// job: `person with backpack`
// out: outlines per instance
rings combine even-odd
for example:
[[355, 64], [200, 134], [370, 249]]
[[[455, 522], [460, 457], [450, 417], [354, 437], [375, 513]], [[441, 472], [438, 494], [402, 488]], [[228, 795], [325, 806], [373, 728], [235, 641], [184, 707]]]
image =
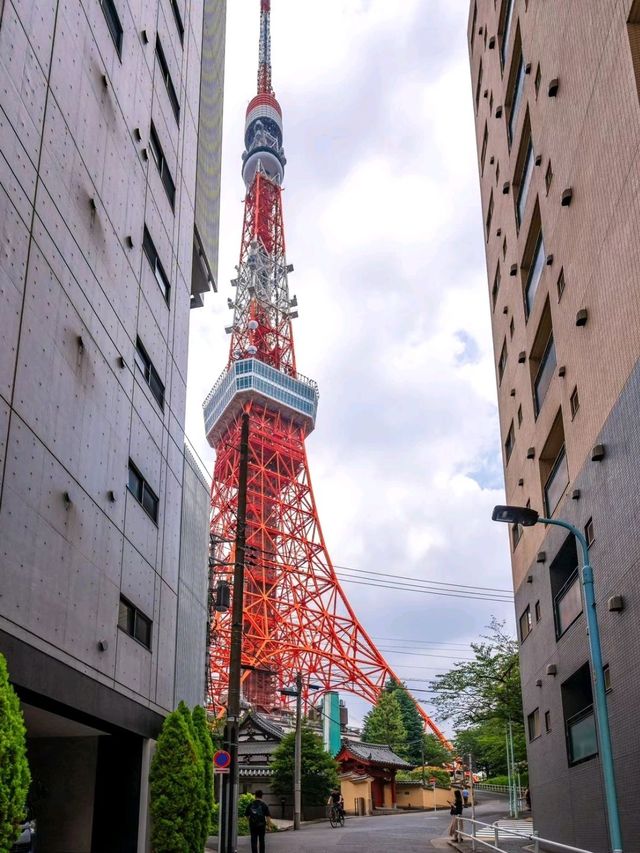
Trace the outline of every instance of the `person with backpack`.
[[271, 820], [269, 808], [262, 799], [263, 793], [261, 790], [257, 790], [254, 794], [255, 799], [248, 805], [244, 815], [248, 818], [251, 840], [251, 853], [265, 853], [265, 836], [267, 824], [271, 825]]

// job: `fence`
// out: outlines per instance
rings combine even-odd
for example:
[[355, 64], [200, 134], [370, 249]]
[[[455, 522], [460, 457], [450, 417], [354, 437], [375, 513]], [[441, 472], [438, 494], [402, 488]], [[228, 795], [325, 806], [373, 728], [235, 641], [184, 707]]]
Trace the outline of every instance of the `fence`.
[[[544, 850], [550, 853], [594, 853], [584, 849], [562, 844], [549, 839], [541, 838], [533, 829], [531, 833], [510, 829], [504, 825], [505, 821], [497, 821], [492, 824], [488, 824], [471, 818], [459, 817], [457, 821], [457, 832], [458, 836], [472, 841], [472, 851], [476, 851], [476, 843], [499, 853], [510, 853], [500, 846], [500, 837], [514, 839], [520, 839], [533, 842], [533, 853], [540, 853]], [[484, 840], [483, 836], [492, 837], [494, 844]], [[470, 828], [471, 832], [465, 831]]]

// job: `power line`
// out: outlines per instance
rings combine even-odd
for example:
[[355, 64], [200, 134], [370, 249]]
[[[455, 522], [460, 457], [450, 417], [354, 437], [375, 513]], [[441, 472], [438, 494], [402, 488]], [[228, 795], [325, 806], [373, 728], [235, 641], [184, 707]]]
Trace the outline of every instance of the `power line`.
[[395, 575], [388, 573], [365, 569], [359, 569], [352, 567], [342, 565], [334, 564], [334, 568], [368, 575], [378, 575], [390, 579], [408, 580], [408, 581], [437, 586], [450, 587], [479, 591], [489, 591], [508, 594], [513, 599], [513, 591], [509, 589], [488, 587], [477, 585], [469, 585], [452, 582], [435, 581], [407, 576]]
[[446, 655], [434, 654], [417, 650], [412, 651], [408, 650], [390, 649], [381, 647], [377, 647], [378, 651], [388, 653], [424, 657], [429, 657], [442, 658], [450, 660], [455, 658], [462, 660], [472, 662], [475, 658], [460, 658], [456, 655]]
[[358, 585], [362, 585], [370, 587], [397, 590], [408, 592], [419, 592], [423, 594], [427, 594], [439, 596], [460, 598], [470, 600], [479, 600], [491, 602], [506, 603], [512, 603], [512, 599], [495, 597], [483, 595], [472, 595], [450, 592], [440, 592], [433, 590], [405, 585], [379, 583], [371, 581], [360, 580], [346, 576], [341, 576], [342, 582]]

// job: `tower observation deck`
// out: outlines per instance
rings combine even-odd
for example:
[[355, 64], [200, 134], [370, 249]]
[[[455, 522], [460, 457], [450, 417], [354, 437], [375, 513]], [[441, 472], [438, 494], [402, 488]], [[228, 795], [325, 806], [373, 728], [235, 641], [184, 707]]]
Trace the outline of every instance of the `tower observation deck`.
[[[270, 0], [260, 0], [260, 38], [257, 94], [247, 106], [241, 171], [246, 190], [240, 256], [234, 285], [236, 297], [228, 300], [234, 318], [226, 330], [230, 337], [229, 358], [225, 368], [203, 404], [206, 436], [216, 453], [211, 495], [210, 555], [209, 706], [224, 711], [227, 694], [231, 627], [229, 610], [216, 610], [216, 595], [220, 588], [230, 589], [235, 552], [242, 414], [249, 414], [245, 579], [243, 616], [242, 687], [244, 699], [262, 712], [278, 712], [286, 703], [279, 690], [294, 683], [297, 671], [303, 674], [303, 700], [307, 707], [309, 680], [324, 690], [351, 692], [374, 703], [388, 678], [398, 680], [359, 622], [338, 581], [323, 538], [310, 479], [304, 440], [315, 427], [318, 400], [318, 385], [297, 371], [292, 330], [297, 313], [297, 298], [289, 293], [288, 278], [294, 268], [287, 263], [281, 194], [285, 171], [282, 111], [271, 82]], [[446, 744], [446, 739], [422, 708], [418, 706], [427, 726]]]

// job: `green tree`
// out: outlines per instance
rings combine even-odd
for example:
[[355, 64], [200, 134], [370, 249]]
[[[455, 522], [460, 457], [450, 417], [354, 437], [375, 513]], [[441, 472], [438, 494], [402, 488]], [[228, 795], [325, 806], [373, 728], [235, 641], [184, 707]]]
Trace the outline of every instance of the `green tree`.
[[441, 719], [453, 721], [455, 727], [459, 730], [492, 720], [522, 724], [522, 704], [518, 650], [518, 643], [504, 632], [504, 623], [493, 618], [489, 627], [489, 634], [481, 638], [483, 642], [470, 644], [475, 659], [456, 663], [453, 669], [439, 676], [429, 684], [434, 694], [433, 702]]
[[363, 720], [362, 738], [364, 742], [386, 744], [403, 757], [406, 753], [407, 737], [403, 722], [401, 708], [395, 693], [382, 691], [376, 704]]
[[[302, 751], [301, 755], [302, 777], [302, 805], [321, 805], [325, 803], [332, 788], [338, 784], [338, 764], [324, 748], [322, 740], [304, 723], [302, 729]], [[290, 799], [293, 795], [294, 783], [295, 732], [285, 735], [275, 751], [271, 766], [273, 773], [273, 788], [276, 794]]]
[[202, 840], [201, 849], [204, 849], [209, 834], [213, 801], [213, 747], [209, 731], [206, 712], [202, 706], [195, 706], [192, 713], [193, 724], [200, 748], [203, 778], [202, 797], [202, 813], [201, 818]]
[[390, 678], [384, 688], [384, 692], [392, 694], [398, 701], [406, 737], [406, 744], [404, 748], [390, 744], [395, 751], [402, 750], [398, 753], [413, 765], [421, 765], [423, 760], [422, 752], [424, 729], [424, 722], [414, 701], [409, 694], [405, 685]]
[[493, 618], [489, 626], [489, 633], [481, 637], [482, 642], [470, 644], [475, 659], [457, 663], [453, 669], [437, 677], [430, 685], [434, 695], [433, 702], [441, 719], [452, 720], [456, 730], [456, 746], [460, 754], [472, 753], [478, 766], [490, 774], [506, 771], [505, 734], [508, 723], [512, 722], [515, 762], [525, 762], [526, 756], [518, 648], [517, 642], [504, 631], [504, 623]]
[[5, 658], [0, 653], [0, 850], [9, 850], [19, 834], [19, 827], [25, 816], [25, 805], [31, 779], [26, 753], [26, 742], [24, 722], [17, 695], [10, 683]]
[[428, 733], [423, 736], [424, 754], [424, 760], [427, 765], [438, 767], [451, 762], [454, 756], [451, 751], [444, 746], [436, 735], [432, 733]]
[[154, 755], [150, 773], [150, 808], [152, 820], [151, 837], [154, 853], [201, 853], [203, 782], [203, 769], [199, 746], [194, 734], [191, 714], [180, 707], [165, 718]]

